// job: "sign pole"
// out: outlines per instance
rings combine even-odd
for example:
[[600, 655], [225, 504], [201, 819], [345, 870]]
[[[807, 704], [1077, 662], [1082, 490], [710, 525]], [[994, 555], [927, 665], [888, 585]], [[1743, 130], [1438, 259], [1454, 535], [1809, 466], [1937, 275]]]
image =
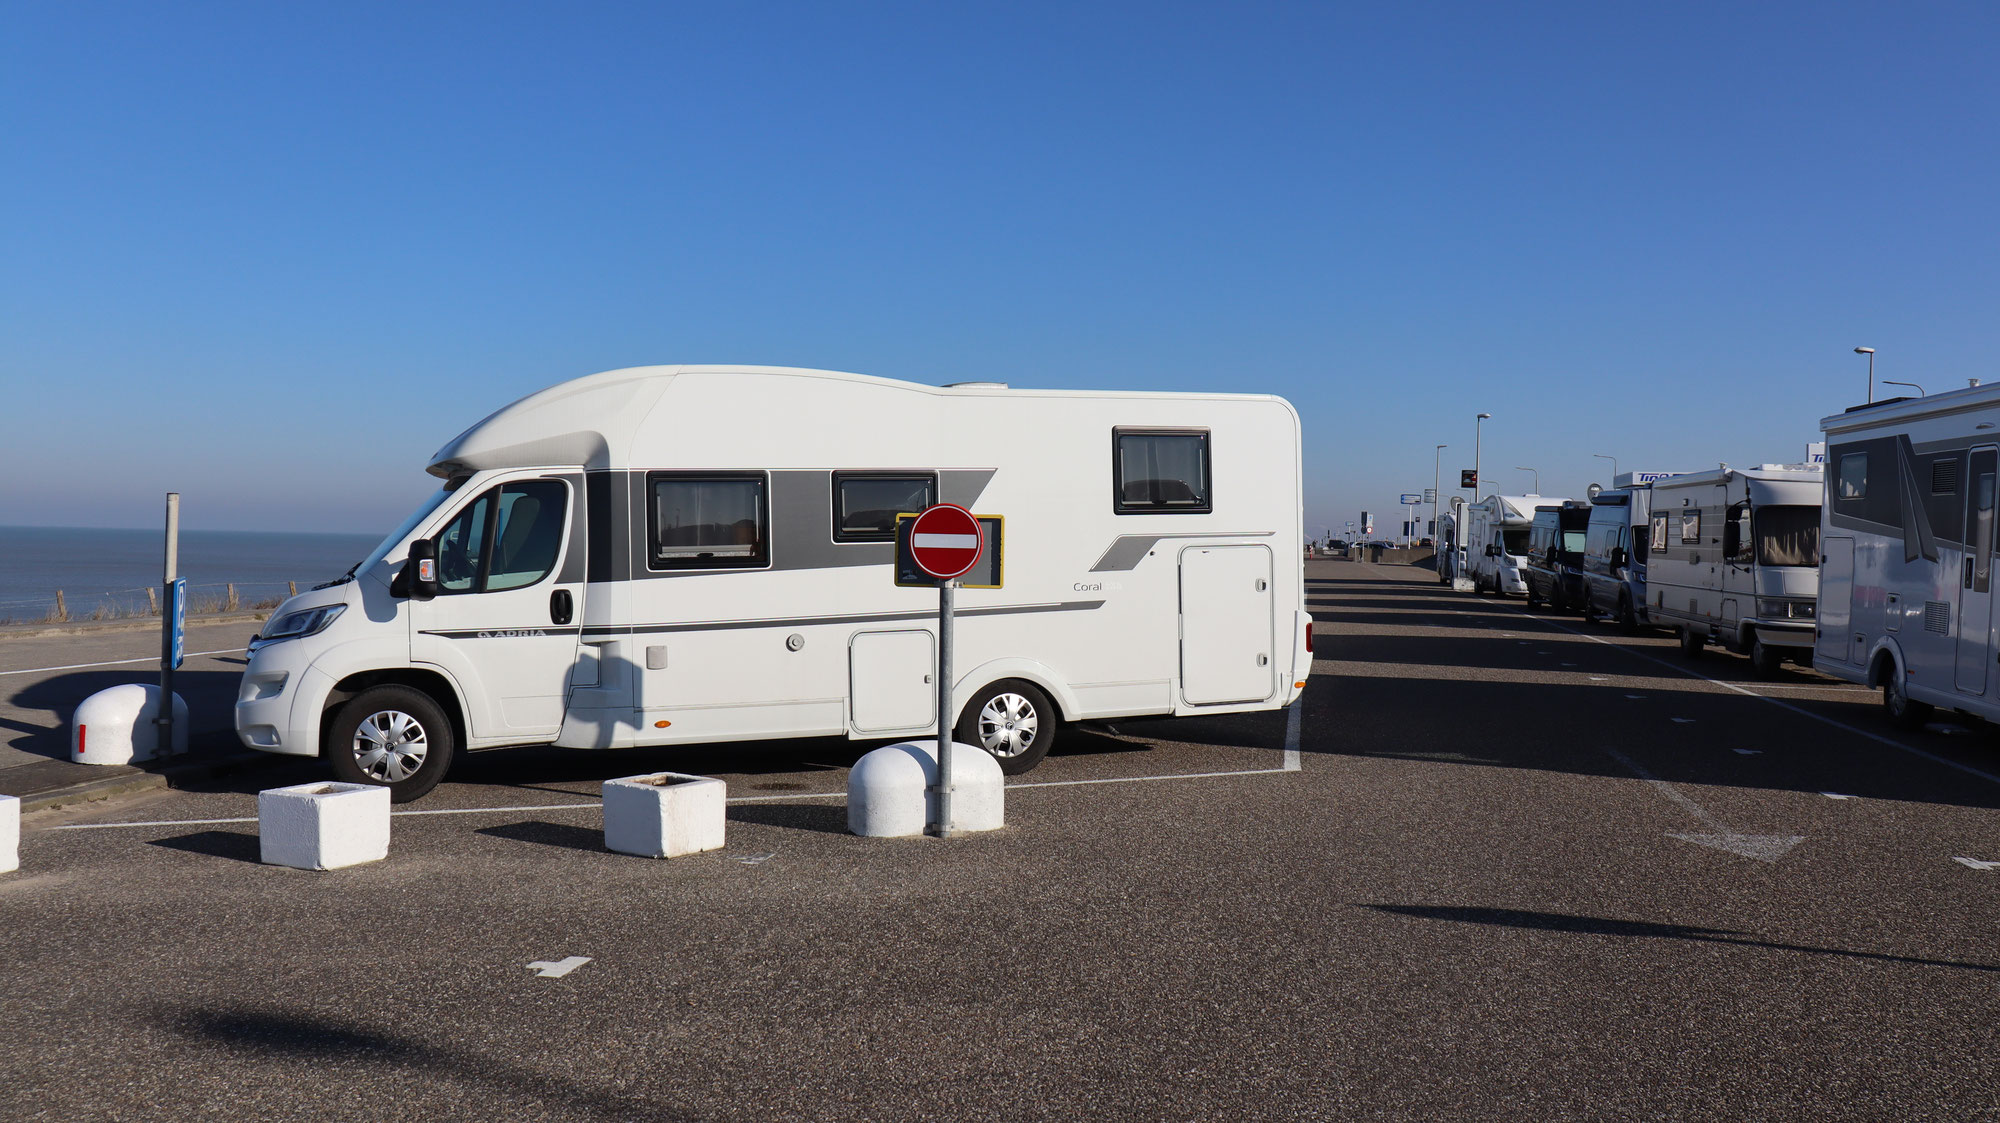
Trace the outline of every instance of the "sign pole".
[[175, 603], [178, 559], [179, 493], [171, 492], [166, 495], [166, 520], [163, 575], [163, 601], [160, 673], [160, 700], [155, 722], [157, 731], [156, 756], [165, 757], [172, 754], [174, 742], [174, 675], [176, 659], [176, 617], [179, 611]]
[[938, 656], [937, 744], [938, 754], [936, 800], [936, 822], [932, 833], [939, 838], [952, 837], [950, 808], [952, 791], [951, 749], [954, 740], [951, 725], [953, 630], [956, 579], [940, 581]]

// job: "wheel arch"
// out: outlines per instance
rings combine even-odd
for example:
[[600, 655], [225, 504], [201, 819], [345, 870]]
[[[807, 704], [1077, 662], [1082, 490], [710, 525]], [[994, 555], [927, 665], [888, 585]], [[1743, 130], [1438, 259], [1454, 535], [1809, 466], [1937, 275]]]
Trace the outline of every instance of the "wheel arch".
[[984, 663], [960, 676], [954, 686], [951, 723], [955, 723], [973, 697], [997, 682], [1010, 679], [1019, 679], [1033, 684], [1049, 697], [1059, 711], [1058, 716], [1062, 721], [1074, 721], [1079, 711], [1078, 702], [1061, 677], [1040, 661], [1017, 658], [1005, 658]]
[[1864, 683], [1867, 687], [1874, 688], [1885, 685], [1891, 674], [1905, 680], [1905, 662], [1898, 646], [1885, 637], [1875, 645], [1869, 656]]
[[442, 672], [414, 667], [399, 667], [353, 672], [337, 681], [324, 700], [319, 721], [319, 752], [323, 756], [327, 733], [338, 710], [346, 701], [375, 686], [397, 685], [416, 689], [432, 699], [445, 712], [453, 727], [454, 738], [459, 747], [467, 744], [467, 729], [464, 707], [455, 683]]

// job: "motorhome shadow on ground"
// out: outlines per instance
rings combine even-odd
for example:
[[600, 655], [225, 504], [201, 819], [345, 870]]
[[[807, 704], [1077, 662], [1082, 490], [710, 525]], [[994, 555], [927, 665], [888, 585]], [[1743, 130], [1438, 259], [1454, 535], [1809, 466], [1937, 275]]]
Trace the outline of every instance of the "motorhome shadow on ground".
[[1652, 485], [1645, 602], [1648, 623], [1675, 628], [1685, 652], [1694, 656], [1710, 643], [1750, 656], [1758, 674], [1773, 675], [1786, 660], [1811, 664], [1818, 580], [1821, 473], [1817, 465], [1768, 465], [1752, 469], [1723, 468], [1677, 476]]
[[343, 580], [282, 604], [252, 651], [235, 714], [240, 739], [265, 752], [327, 756], [336, 774], [414, 798], [438, 783], [455, 752], [529, 744], [605, 748], [834, 735], [885, 741], [936, 731], [936, 590], [894, 584], [895, 517], [942, 501], [1004, 519], [997, 587], [958, 591], [951, 720], [958, 740], [986, 746], [1011, 773], [1034, 766], [1071, 720], [1279, 709], [1297, 699], [1311, 666], [1310, 618], [1305, 611], [1299, 420], [1289, 404], [1275, 396], [1018, 390], [990, 382], [939, 387], [847, 374], [784, 368], [684, 366], [617, 370], [561, 384], [504, 407], [448, 443], [428, 465], [444, 485]]
[[1996, 646], [1994, 581], [1996, 473], [2000, 473], [2000, 383], [1858, 407], [1822, 420], [1827, 459], [1820, 531], [1820, 576], [1814, 668], [1841, 679], [1883, 688], [1883, 704], [1894, 721], [1919, 727], [1937, 706], [2000, 722], [2000, 646]]

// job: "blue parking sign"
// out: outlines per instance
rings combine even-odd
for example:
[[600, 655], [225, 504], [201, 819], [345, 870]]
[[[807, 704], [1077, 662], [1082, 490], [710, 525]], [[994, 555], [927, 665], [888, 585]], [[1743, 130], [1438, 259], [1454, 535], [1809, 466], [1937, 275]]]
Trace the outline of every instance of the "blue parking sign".
[[170, 639], [170, 667], [178, 670], [184, 662], [186, 598], [187, 580], [179, 577], [168, 585], [169, 617], [171, 622]]

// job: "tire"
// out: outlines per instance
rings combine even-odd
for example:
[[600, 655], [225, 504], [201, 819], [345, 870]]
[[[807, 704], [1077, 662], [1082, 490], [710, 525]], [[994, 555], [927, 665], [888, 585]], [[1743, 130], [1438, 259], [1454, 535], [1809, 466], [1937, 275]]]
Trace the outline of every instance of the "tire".
[[1020, 775], [1033, 769], [1048, 753], [1059, 734], [1060, 716], [1042, 690], [1024, 680], [1001, 680], [981, 690], [962, 712], [953, 734], [957, 742], [978, 746], [994, 756], [1006, 775]]
[[323, 751], [336, 778], [344, 782], [388, 787], [393, 803], [407, 803], [422, 797], [435, 788], [451, 765], [455, 747], [455, 732], [445, 712], [429, 695], [408, 686], [386, 685], [369, 688], [342, 705], [328, 731]]
[[1753, 637], [1749, 653], [1754, 671], [1759, 676], [1766, 679], [1774, 678], [1780, 673], [1784, 659], [1784, 649], [1767, 645], [1759, 637]]
[[1691, 626], [1683, 626], [1679, 631], [1679, 643], [1682, 654], [1689, 659], [1696, 659], [1701, 656], [1704, 646], [1704, 639], [1697, 634]]
[[1536, 591], [1534, 583], [1529, 581], [1526, 596], [1526, 606], [1530, 609], [1535, 609], [1541, 606], [1542, 602]]
[[1618, 602], [1617, 611], [1614, 619], [1619, 631], [1627, 635], [1637, 633], [1638, 627], [1635, 613], [1629, 595], [1621, 594]]
[[1883, 705], [1886, 713], [1892, 723], [1904, 729], [1921, 729], [1931, 717], [1933, 708], [1930, 704], [1910, 699], [1905, 692], [1906, 686], [1892, 665], [1885, 677], [1883, 688]]

